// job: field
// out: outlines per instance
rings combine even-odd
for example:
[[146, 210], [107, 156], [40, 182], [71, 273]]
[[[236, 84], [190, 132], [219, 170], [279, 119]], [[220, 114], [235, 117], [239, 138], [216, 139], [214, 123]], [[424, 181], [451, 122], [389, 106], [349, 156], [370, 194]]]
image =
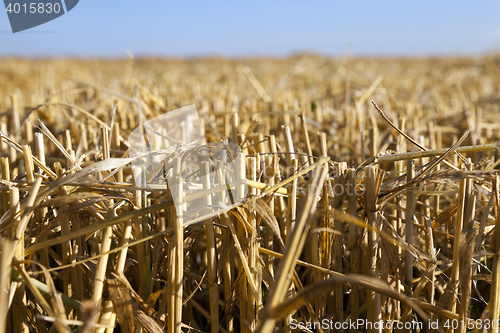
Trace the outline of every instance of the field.
[[[500, 309], [500, 168], [500, 57], [405, 59], [326, 58], [305, 54], [283, 59], [86, 59], [2, 59], [0, 63], [1, 196], [0, 209], [0, 332], [259, 332], [296, 332], [300, 321], [308, 332], [390, 332], [397, 331], [498, 332]], [[181, 144], [167, 136], [179, 130], [185, 139], [192, 128], [185, 122], [170, 124], [151, 122], [169, 111], [195, 104], [210, 158], [201, 158], [192, 173], [185, 175], [205, 141]], [[145, 140], [155, 165], [136, 165], [129, 135], [138, 127], [138, 133], [156, 133]], [[214, 161], [217, 151], [227, 152], [229, 160]], [[147, 129], [146, 124], [162, 125]]]

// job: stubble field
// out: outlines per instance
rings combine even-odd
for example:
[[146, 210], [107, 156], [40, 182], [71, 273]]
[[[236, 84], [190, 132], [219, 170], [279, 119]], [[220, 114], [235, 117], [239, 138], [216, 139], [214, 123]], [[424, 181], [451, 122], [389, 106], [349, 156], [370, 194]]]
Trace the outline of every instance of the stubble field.
[[[1, 59], [0, 64], [1, 195], [0, 210], [0, 332], [9, 332], [231, 332], [292, 332], [301, 321], [308, 331], [393, 331], [387, 323], [423, 323], [413, 331], [498, 331], [500, 310], [500, 157], [500, 58], [493, 55], [473, 58], [400, 59], [326, 58], [306, 54], [283, 59], [86, 59]], [[234, 146], [234, 170], [228, 161], [203, 160], [193, 169], [191, 156], [203, 148], [200, 141], [184, 144], [171, 140], [169, 131], [190, 132], [186, 122], [152, 130], [160, 139], [148, 137], [145, 123], [170, 111], [194, 104], [211, 154]], [[144, 169], [134, 164], [129, 134], [137, 128], [144, 133], [150, 156], [161, 156], [156, 165]], [[364, 319], [364, 325], [346, 325]], [[164, 179], [172, 176], [176, 186]]]

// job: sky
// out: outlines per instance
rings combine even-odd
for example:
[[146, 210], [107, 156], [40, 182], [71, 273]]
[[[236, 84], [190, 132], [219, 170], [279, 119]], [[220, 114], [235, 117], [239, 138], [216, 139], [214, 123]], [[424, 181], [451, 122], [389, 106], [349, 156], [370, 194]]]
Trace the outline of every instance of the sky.
[[127, 51], [137, 56], [182, 57], [221, 56], [234, 57], [257, 56], [285, 56], [302, 52], [311, 52], [331, 56], [342, 55], [349, 51], [354, 56], [416, 56], [477, 55], [500, 51], [500, 1], [401, 0], [397, 1], [335, 1], [311, 0], [307, 1], [255, 0], [204, 0], [169, 1], [165, 0], [80, 0], [79, 4], [71, 11], [52, 21], [26, 31], [12, 34], [6, 11], [0, 10], [0, 56], [51, 57], [55, 56], [102, 57], [125, 57]]

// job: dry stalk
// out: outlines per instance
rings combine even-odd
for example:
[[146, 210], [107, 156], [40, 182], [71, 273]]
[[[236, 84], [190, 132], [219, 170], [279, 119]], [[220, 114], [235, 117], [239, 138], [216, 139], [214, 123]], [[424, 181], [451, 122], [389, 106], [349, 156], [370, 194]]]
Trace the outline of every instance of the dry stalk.
[[[365, 167], [365, 190], [367, 203], [366, 205], [366, 209], [368, 217], [368, 224], [374, 228], [379, 228], [376, 215], [376, 206], [377, 194], [376, 185], [377, 179], [375, 167], [371, 166]], [[378, 259], [378, 253], [377, 234], [372, 231], [368, 231], [368, 265], [367, 270], [370, 276], [375, 278], [379, 278]], [[380, 293], [379, 295], [372, 290], [367, 290], [367, 320], [372, 323], [380, 322], [382, 320], [381, 313]], [[372, 328], [371, 332], [375, 332], [376, 330]]]
[[286, 250], [283, 258], [278, 267], [275, 283], [272, 288], [264, 309], [264, 314], [260, 324], [257, 328], [256, 332], [263, 333], [272, 332], [276, 318], [271, 317], [269, 313], [281, 303], [287, 292], [291, 282], [291, 277], [290, 273], [296, 264], [305, 242], [305, 237], [310, 225], [310, 220], [316, 209], [316, 203], [328, 170], [326, 166], [322, 166], [316, 170], [313, 178], [310, 183], [313, 187], [303, 201], [299, 211], [299, 217], [297, 221], [295, 229], [293, 230], [287, 243]]
[[[208, 277], [210, 300], [211, 333], [215, 333], [219, 331], [219, 296], [217, 278], [217, 261], [216, 246], [215, 241], [213, 220], [210, 220], [205, 223], [207, 251], [208, 271]], [[203, 161], [201, 167], [203, 189], [206, 190], [210, 189], [210, 167], [207, 161]], [[204, 200], [204, 204], [207, 206], [212, 206], [212, 199], [210, 195], [207, 195]]]

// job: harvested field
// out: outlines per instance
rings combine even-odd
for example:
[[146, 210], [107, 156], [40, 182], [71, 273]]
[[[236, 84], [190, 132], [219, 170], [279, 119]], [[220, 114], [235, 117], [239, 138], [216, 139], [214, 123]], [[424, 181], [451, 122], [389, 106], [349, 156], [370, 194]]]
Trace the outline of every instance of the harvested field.
[[[1, 196], [0, 241], [0, 332], [249, 332], [296, 332], [298, 324], [324, 323], [322, 327], [306, 327], [309, 332], [392, 332], [387, 323], [403, 323], [401, 331], [498, 332], [500, 311], [500, 164], [500, 57], [421, 59], [329, 59], [307, 54], [283, 59], [202, 59], [180, 60], [144, 59], [111, 60], [25, 59], [4, 58], [0, 63]], [[188, 178], [180, 165], [202, 147], [200, 141], [187, 145], [145, 137], [150, 150], [162, 158], [150, 169], [135, 165], [129, 136], [135, 128], [146, 133], [145, 123], [175, 109], [195, 104], [210, 154], [236, 145], [233, 170], [223, 161], [203, 160]], [[189, 125], [181, 123], [172, 126], [186, 135]], [[349, 325], [364, 319], [365, 325]], [[381, 321], [384, 327], [370, 327]]]

